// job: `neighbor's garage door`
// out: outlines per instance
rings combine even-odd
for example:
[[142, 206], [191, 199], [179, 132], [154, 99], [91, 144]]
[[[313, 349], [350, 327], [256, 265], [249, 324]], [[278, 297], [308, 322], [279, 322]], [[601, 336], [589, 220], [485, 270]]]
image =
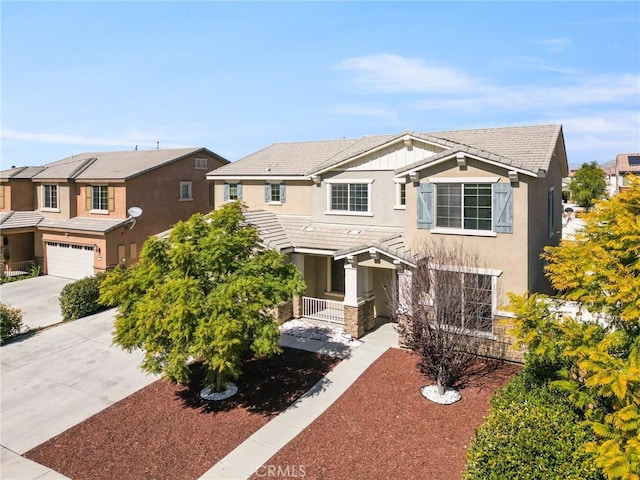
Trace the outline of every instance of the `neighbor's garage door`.
[[94, 261], [94, 257], [93, 246], [78, 245], [54, 242], [47, 242], [46, 247], [46, 251], [47, 271], [49, 275], [76, 279], [80, 279], [85, 277], [94, 275], [93, 265]]

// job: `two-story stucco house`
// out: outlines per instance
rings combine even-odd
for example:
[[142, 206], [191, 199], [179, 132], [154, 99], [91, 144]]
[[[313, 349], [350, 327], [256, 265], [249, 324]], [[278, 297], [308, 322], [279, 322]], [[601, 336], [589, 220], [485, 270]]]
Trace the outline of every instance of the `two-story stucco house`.
[[[81, 278], [118, 265], [128, 265], [136, 261], [141, 247], [145, 239], [166, 229], [197, 212], [206, 212], [213, 209], [213, 189], [206, 179], [206, 173], [229, 162], [206, 148], [184, 148], [159, 150], [83, 153], [39, 167], [18, 167], [0, 172], [0, 224], [2, 239], [2, 261], [11, 265], [34, 259], [40, 260], [47, 274], [73, 278]], [[142, 214], [136, 219], [129, 214], [131, 206], [142, 209]]]
[[[285, 253], [303, 274], [308, 288], [303, 299], [294, 299], [293, 315], [343, 322], [348, 333], [358, 337], [373, 326], [376, 317], [390, 317], [388, 298], [412, 287], [411, 274], [416, 265], [416, 247], [429, 238], [456, 241], [487, 259], [489, 266], [481, 271], [470, 271], [463, 265], [448, 266], [465, 274], [481, 276], [486, 287], [486, 307], [494, 318], [499, 315], [505, 292], [550, 291], [540, 255], [546, 245], [556, 245], [561, 237], [561, 180], [568, 168], [561, 125], [544, 125], [425, 133], [410, 132], [331, 141], [277, 143], [206, 175], [215, 185], [215, 204], [241, 199], [248, 205], [247, 220], [258, 227], [264, 246]], [[491, 331], [483, 334], [495, 335], [495, 321]]]

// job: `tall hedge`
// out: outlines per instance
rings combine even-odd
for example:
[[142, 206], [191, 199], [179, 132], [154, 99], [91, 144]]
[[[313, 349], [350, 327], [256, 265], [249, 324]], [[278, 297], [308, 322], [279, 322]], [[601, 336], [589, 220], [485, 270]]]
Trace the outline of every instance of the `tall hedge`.
[[523, 372], [515, 377], [502, 389], [495, 394], [491, 401], [491, 411], [485, 423], [478, 429], [468, 452], [467, 467], [464, 480], [594, 480], [603, 478], [595, 463], [594, 455], [586, 452], [585, 443], [593, 439], [593, 435], [563, 398], [544, 385], [537, 385], [527, 379], [527, 373]]
[[92, 277], [88, 277], [66, 285], [63, 289], [60, 296], [60, 303], [62, 312], [63, 320], [68, 321], [75, 320], [104, 310], [108, 307], [99, 303], [100, 286], [107, 273], [100, 273]]

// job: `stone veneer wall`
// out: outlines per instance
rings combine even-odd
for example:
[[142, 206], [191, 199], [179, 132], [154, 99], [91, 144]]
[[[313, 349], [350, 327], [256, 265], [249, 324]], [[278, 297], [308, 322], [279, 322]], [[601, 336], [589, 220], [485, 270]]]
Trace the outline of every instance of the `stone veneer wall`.
[[367, 331], [373, 328], [375, 320], [374, 315], [374, 300], [366, 301], [359, 307], [344, 305], [344, 319], [345, 323], [344, 328], [344, 332], [356, 338], [360, 338]]
[[273, 308], [269, 311], [276, 319], [280, 323], [282, 323], [293, 318], [293, 314], [294, 306], [291, 302], [284, 302]]
[[295, 295], [293, 296], [292, 305], [292, 317], [296, 319], [301, 318], [303, 315], [302, 300], [302, 296]]

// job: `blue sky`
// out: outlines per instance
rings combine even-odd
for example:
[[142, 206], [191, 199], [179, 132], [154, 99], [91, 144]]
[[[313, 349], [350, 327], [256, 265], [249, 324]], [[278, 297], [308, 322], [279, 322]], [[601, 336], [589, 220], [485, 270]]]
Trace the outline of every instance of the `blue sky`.
[[82, 152], [156, 148], [204, 146], [233, 161], [275, 142], [361, 137], [368, 134], [397, 133], [407, 130], [432, 131], [549, 123], [563, 123], [569, 163], [576, 165], [593, 160], [603, 163], [619, 153], [640, 152], [640, 2], [257, 2], [4, 2], [0, 5], [2, 62], [1, 121], [2, 169], [14, 165], [39, 165]]

